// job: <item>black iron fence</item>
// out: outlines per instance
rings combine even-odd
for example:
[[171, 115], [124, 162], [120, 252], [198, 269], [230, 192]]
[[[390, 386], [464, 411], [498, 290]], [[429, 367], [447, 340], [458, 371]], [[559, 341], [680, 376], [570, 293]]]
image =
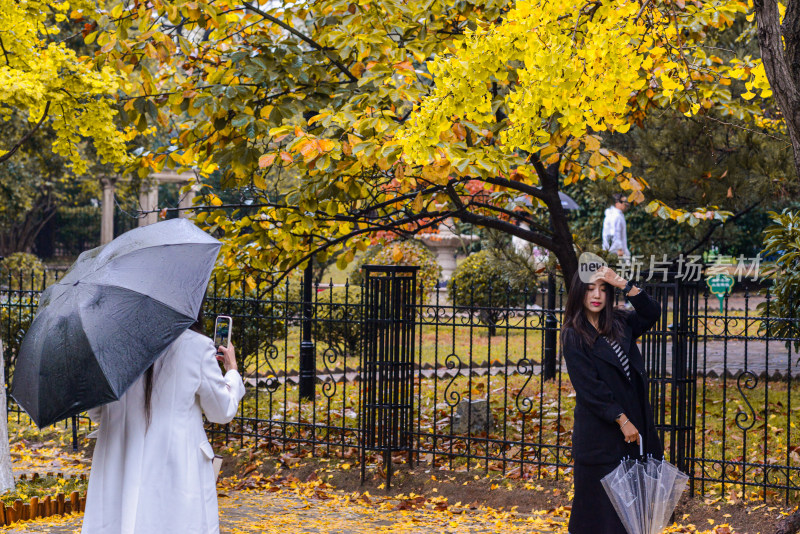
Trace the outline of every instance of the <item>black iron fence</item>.
[[[234, 440], [269, 451], [350, 459], [370, 469], [391, 462], [421, 462], [458, 471], [477, 469], [501, 473], [510, 478], [560, 478], [569, 472], [574, 393], [559, 352], [548, 347], [553, 316], [560, 325], [565, 294], [559, 289], [550, 309], [544, 285], [520, 289], [489, 288], [490, 300], [474, 299], [463, 305], [452, 304], [444, 290], [414, 296], [411, 327], [396, 337], [381, 337], [382, 363], [383, 377], [412, 375], [398, 382], [411, 396], [385, 389], [386, 397], [399, 402], [379, 402], [380, 387], [395, 387], [392, 381], [382, 385], [370, 379], [370, 347], [368, 321], [376, 321], [368, 291], [353, 285], [316, 284], [304, 295], [302, 279], [291, 277], [282, 286], [266, 290], [232, 282], [211, 284], [206, 298], [207, 329], [217, 313], [234, 317], [234, 341], [248, 390], [237, 417], [230, 425], [208, 427], [217, 440]], [[772, 295], [749, 292], [735, 293], [721, 303], [700, 284], [675, 280], [644, 285], [662, 306], [659, 323], [639, 341], [653, 383], [649, 393], [668, 458], [692, 475], [692, 488], [696, 493], [789, 501], [800, 492], [800, 433], [793, 412], [800, 403], [799, 364], [795, 349], [798, 318], [771, 316]], [[13, 366], [16, 347], [35, 308], [38, 291], [56, 276], [25, 286], [11, 280], [0, 282], [1, 334], [7, 345], [7, 366]], [[364, 413], [396, 413], [400, 433], [389, 447], [365, 447]], [[301, 359], [302, 325], [311, 327], [304, 349], [315, 357]], [[545, 381], [549, 368], [555, 368], [554, 378]], [[299, 395], [311, 387], [314, 396]]]

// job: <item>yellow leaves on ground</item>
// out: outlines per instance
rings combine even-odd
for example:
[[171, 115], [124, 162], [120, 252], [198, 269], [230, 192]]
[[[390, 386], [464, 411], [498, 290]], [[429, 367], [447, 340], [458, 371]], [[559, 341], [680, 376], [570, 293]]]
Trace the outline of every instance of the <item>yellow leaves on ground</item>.
[[[382, 491], [375, 495], [366, 491], [344, 492], [319, 479], [314, 472], [305, 483], [290, 474], [263, 475], [258, 468], [264, 463], [277, 461], [295, 465], [298, 459], [287, 453], [276, 457], [250, 450], [246, 466], [236, 475], [221, 479], [218, 484], [221, 533], [226, 534], [298, 534], [312, 532], [365, 534], [374, 532], [436, 534], [446, 532], [552, 534], [567, 534], [569, 507], [558, 507], [548, 510], [522, 510], [515, 506], [508, 510], [501, 510], [474, 503], [469, 505], [450, 502], [432, 487], [422, 495], [415, 493], [388, 495]], [[56, 427], [38, 431], [24, 415], [19, 425], [14, 414], [9, 415], [9, 428], [14, 474], [17, 479], [23, 474], [51, 472], [61, 473], [67, 478], [73, 474], [89, 474], [90, 460], [82, 453], [71, 453], [71, 433], [68, 428]], [[70, 534], [80, 532], [82, 513], [21, 522], [0, 529], [16, 533], [45, 532], [52, 534]], [[711, 525], [707, 531], [692, 525], [674, 524], [666, 528], [665, 533], [735, 534], [735, 529], [725, 524]], [[516, 491], [541, 491], [543, 487], [532, 481]], [[345, 470], [357, 468], [347, 460], [334, 468]], [[16, 492], [21, 497], [24, 493], [24, 483], [19, 483]], [[494, 490], [501, 489], [502, 483], [489, 486]], [[431, 482], [437, 482], [437, 476], [431, 475]]]

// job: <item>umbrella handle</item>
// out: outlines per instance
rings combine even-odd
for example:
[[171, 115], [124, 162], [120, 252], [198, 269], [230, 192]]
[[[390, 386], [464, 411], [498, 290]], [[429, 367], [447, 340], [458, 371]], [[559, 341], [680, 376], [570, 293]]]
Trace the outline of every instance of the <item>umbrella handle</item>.
[[643, 451], [643, 441], [640, 433], [639, 438], [639, 447], [640, 457], [642, 457], [644, 456]]

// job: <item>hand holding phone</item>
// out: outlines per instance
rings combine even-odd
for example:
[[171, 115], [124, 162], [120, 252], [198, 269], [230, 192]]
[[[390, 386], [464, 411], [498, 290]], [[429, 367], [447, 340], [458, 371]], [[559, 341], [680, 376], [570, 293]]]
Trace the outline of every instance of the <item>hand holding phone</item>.
[[237, 370], [237, 366], [235, 358], [235, 352], [234, 348], [230, 342], [232, 327], [232, 321], [231, 317], [225, 316], [218, 316], [215, 323], [214, 343], [217, 348], [217, 359], [222, 362], [225, 368], [226, 372], [232, 370]]

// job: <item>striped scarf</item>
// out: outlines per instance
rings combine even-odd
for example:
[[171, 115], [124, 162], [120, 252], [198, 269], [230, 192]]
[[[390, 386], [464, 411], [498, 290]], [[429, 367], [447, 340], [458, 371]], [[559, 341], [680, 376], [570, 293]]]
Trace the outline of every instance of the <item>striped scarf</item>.
[[615, 341], [605, 336], [603, 336], [606, 341], [612, 348], [615, 352], [629, 380], [631, 379], [630, 367], [629, 360], [627, 356], [621, 346]]

